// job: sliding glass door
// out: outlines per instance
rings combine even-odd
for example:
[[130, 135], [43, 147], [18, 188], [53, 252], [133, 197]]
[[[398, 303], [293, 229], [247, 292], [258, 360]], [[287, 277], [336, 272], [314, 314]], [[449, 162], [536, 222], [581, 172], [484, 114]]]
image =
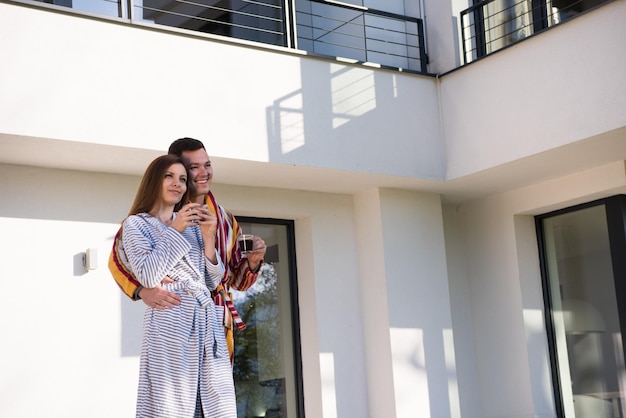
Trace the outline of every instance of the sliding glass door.
[[626, 260], [624, 224], [625, 200], [623, 196], [616, 197], [544, 215], [537, 218], [547, 312], [546, 319], [548, 324], [556, 402], [559, 416], [582, 418], [603, 418], [624, 417], [626, 381], [623, 342], [626, 310], [624, 289]]

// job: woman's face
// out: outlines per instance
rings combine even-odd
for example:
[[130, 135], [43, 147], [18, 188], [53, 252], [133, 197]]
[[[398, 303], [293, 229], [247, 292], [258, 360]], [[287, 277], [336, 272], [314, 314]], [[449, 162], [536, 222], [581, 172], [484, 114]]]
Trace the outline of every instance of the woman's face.
[[166, 171], [163, 180], [161, 195], [162, 203], [169, 206], [177, 204], [182, 198], [187, 189], [186, 183], [187, 181], [187, 173], [185, 167], [181, 164], [177, 163], [171, 165]]

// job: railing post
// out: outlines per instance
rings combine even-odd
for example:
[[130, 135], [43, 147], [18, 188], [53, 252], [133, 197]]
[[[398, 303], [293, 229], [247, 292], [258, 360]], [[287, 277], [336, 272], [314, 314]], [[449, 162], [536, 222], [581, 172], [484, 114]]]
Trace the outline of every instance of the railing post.
[[128, 19], [132, 22], [134, 19], [135, 21], [134, 11], [134, 7], [133, 0], [126, 0], [127, 6], [128, 15]]
[[540, 32], [542, 30], [548, 28], [548, 17], [546, 1], [544, 0], [531, 0], [531, 6], [532, 10], [531, 14], [533, 21], [532, 28], [534, 33]]
[[296, 26], [296, 17], [295, 0], [282, 0], [282, 13], [284, 25], [283, 29], [285, 38], [285, 46], [289, 48], [297, 49]]
[[[468, 16], [467, 19], [469, 19], [469, 15], [468, 15], [466, 11], [462, 11], [460, 15], [461, 34], [461, 38], [463, 55], [463, 60], [464, 64], [468, 64], [467, 55], [467, 41], [466, 35], [465, 16]], [[471, 29], [468, 21], [468, 28], [466, 29], [470, 30], [470, 39], [471, 37]]]
[[368, 54], [369, 56], [369, 51], [367, 45], [368, 44], [367, 39], [366, 20], [365, 11], [363, 11], [361, 15], [363, 20], [363, 42], [365, 54], [365, 61], [369, 63]]
[[486, 41], [485, 27], [484, 16], [484, 6], [482, 5], [476, 8], [473, 14], [474, 18], [474, 22], [476, 45], [476, 52], [477, 58], [481, 58], [487, 54]]
[[420, 56], [420, 68], [422, 73], [427, 73], [428, 59], [426, 52], [425, 40], [424, 27], [424, 23], [422, 19], [419, 19], [417, 23], [418, 29], [419, 44]]

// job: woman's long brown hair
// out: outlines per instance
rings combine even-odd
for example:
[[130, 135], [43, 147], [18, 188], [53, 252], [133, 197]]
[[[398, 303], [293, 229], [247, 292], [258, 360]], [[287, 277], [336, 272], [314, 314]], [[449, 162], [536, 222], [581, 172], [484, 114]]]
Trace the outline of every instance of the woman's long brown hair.
[[[128, 215], [132, 215], [152, 210], [156, 203], [161, 197], [163, 182], [167, 170], [174, 164], [181, 164], [187, 170], [182, 158], [169, 154], [158, 157], [150, 163], [144, 174], [139, 187], [133, 204]], [[188, 201], [189, 185], [189, 176], [187, 171], [187, 180], [186, 184], [187, 188], [180, 201], [175, 207], [173, 211], [177, 211]]]

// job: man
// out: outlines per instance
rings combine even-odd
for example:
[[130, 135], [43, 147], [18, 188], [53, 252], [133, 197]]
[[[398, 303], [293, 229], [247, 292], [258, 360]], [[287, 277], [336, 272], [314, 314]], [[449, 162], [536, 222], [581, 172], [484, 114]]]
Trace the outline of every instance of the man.
[[[181, 157], [186, 164], [189, 174], [190, 201], [208, 205], [209, 209], [218, 219], [216, 242], [215, 246], [225, 268], [225, 272], [221, 284], [213, 294], [216, 305], [224, 307], [224, 325], [231, 363], [233, 359], [234, 347], [233, 327], [243, 330], [245, 326], [234, 306], [229, 293], [231, 289], [242, 291], [249, 289], [256, 281], [266, 250], [265, 242], [259, 236], [254, 236], [253, 251], [246, 253], [246, 257], [242, 257], [237, 238], [242, 233], [235, 216], [217, 204], [210, 190], [213, 173], [211, 162], [202, 142], [192, 138], [185, 137], [174, 141], [167, 152]], [[168, 309], [180, 303], [180, 298], [175, 294], [165, 290], [160, 285], [153, 288], [146, 288], [140, 285], [127, 266], [120, 238], [120, 231], [117, 232], [109, 261], [109, 268], [115, 280], [125, 294], [134, 300], [143, 300], [145, 304], [157, 309]], [[171, 278], [165, 277], [164, 282], [170, 282]]]

